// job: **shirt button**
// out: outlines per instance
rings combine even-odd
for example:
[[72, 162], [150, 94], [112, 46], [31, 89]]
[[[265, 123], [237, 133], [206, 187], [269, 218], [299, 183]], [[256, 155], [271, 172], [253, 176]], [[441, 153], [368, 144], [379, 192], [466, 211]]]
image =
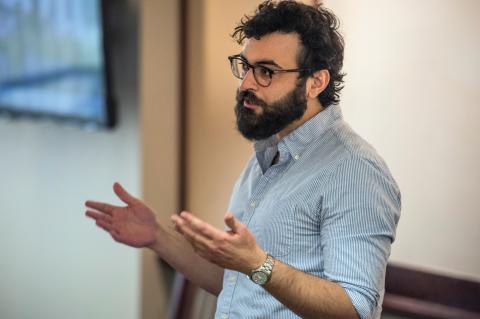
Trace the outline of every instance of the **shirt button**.
[[232, 275], [232, 277], [231, 275], [228, 279], [230, 283], [234, 283], [236, 281], [236, 277]]
[[224, 313], [222, 313], [221, 316], [222, 319], [228, 319], [228, 314]]
[[256, 203], [255, 201], [252, 201], [250, 204], [251, 207], [254, 208], [255, 208], [257, 204]]
[[294, 157], [295, 160], [298, 160], [300, 156], [298, 155], [300, 154], [296, 154]]

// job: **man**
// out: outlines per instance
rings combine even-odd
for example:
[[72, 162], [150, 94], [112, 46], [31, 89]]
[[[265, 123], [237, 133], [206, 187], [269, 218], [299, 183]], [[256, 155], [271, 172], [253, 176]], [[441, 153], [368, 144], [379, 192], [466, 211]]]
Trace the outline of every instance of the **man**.
[[384, 162], [370, 146], [350, 129], [343, 120], [338, 103], [343, 81], [343, 40], [338, 31], [338, 20], [332, 13], [320, 6], [309, 6], [291, 1], [267, 2], [260, 4], [254, 16], [243, 19], [232, 36], [244, 45], [242, 53], [229, 57], [233, 73], [240, 80], [235, 109], [238, 130], [254, 143], [255, 153], [240, 176], [234, 188], [228, 212], [225, 216], [226, 231], [217, 229], [186, 211], [171, 217], [175, 229], [158, 225], [154, 212], [140, 200], [130, 195], [117, 183], [113, 190], [128, 206], [122, 207], [87, 200], [87, 216], [95, 219], [98, 226], [108, 231], [115, 240], [134, 247], [148, 247], [194, 283], [219, 297], [215, 318], [379, 318], [384, 291], [385, 269], [400, 212], [400, 193]]

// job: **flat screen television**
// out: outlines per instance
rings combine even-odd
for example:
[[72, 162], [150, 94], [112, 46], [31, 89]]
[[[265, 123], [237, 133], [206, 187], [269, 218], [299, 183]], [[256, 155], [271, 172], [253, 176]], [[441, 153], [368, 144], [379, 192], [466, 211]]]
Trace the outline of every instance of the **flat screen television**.
[[108, 42], [108, 29], [106, 21], [106, 0], [0, 0], [0, 115], [14, 117], [54, 118], [64, 121], [102, 128], [111, 128], [116, 124], [110, 72]]

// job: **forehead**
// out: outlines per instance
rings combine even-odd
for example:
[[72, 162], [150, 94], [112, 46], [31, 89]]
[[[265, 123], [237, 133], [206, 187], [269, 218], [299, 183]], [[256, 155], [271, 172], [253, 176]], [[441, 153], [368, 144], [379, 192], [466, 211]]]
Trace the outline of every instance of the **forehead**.
[[300, 47], [300, 40], [297, 33], [282, 33], [277, 32], [268, 34], [259, 39], [252, 38], [246, 39], [242, 54], [246, 57], [249, 62], [253, 64], [259, 61], [273, 60], [276, 63], [283, 68], [293, 68], [297, 66], [297, 57]]

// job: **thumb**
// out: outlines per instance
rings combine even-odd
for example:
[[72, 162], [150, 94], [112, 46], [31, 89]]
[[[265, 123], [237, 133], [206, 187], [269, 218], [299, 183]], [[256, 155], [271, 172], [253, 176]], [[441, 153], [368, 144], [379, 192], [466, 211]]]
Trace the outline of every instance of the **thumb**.
[[139, 202], [139, 200], [127, 192], [120, 184], [121, 183], [116, 182], [115, 184], [114, 182], [113, 188], [116, 195], [125, 203], [129, 205], [131, 205], [135, 204]]
[[225, 214], [225, 219], [224, 219], [227, 226], [230, 227], [231, 231], [235, 233], [237, 233], [240, 225], [240, 222], [237, 221], [234, 216], [231, 212], [227, 212], [226, 216]]

